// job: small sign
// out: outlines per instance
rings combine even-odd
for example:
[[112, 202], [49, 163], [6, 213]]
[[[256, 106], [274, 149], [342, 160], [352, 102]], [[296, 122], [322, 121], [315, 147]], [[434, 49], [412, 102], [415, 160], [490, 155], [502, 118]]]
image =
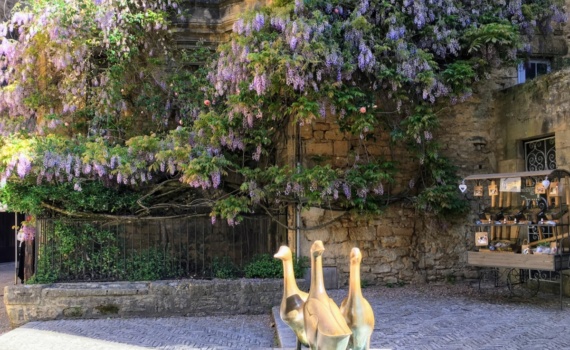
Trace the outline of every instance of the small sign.
[[561, 191], [560, 187], [560, 183], [558, 182], [553, 182], [550, 184], [549, 191], [549, 196], [553, 196], [556, 197], [561, 196], [562, 189]]
[[475, 186], [474, 189], [474, 196], [477, 197], [483, 197], [483, 186]]
[[494, 196], [498, 195], [498, 189], [496, 185], [497, 184], [492, 184], [488, 186], [489, 196]]
[[546, 192], [546, 190], [543, 184], [539, 182], [537, 182], [535, 186], [535, 194], [545, 194]]
[[551, 242], [550, 245], [550, 253], [552, 254], [556, 254], [558, 250], [558, 246], [557, 242]]
[[487, 232], [476, 232], [475, 235], [475, 242], [476, 246], [487, 246], [488, 244], [488, 236]]
[[522, 178], [519, 177], [515, 178], [501, 178], [500, 181], [500, 191], [503, 192], [521, 192], [521, 179]]

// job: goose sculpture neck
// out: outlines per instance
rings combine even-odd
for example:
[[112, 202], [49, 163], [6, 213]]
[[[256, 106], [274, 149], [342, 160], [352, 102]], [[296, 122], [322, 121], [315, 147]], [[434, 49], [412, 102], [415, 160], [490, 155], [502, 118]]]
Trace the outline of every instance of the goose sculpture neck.
[[356, 253], [351, 251], [350, 268], [350, 277], [348, 298], [355, 297], [361, 297], [362, 295], [361, 285], [360, 270], [361, 257], [360, 252]]
[[292, 253], [288, 247], [282, 247], [275, 257], [281, 259], [283, 267], [284, 293], [285, 295], [289, 295], [294, 294], [299, 292], [299, 289], [296, 284], [293, 265], [292, 257]]
[[316, 248], [311, 250], [312, 257], [311, 262], [312, 263], [311, 270], [311, 284], [309, 293], [309, 297], [319, 299], [324, 296], [328, 297], [325, 289], [323, 273], [322, 262], [322, 254], [324, 250], [324, 246], [322, 244], [316, 244]]

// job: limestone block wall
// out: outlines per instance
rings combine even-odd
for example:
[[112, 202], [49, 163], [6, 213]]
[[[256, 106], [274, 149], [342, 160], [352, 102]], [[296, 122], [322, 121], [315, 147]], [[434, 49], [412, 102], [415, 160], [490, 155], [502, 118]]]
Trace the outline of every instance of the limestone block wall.
[[183, 20], [175, 19], [175, 28], [174, 32], [178, 48], [193, 47], [198, 41], [202, 41], [210, 45], [214, 46], [221, 42], [227, 41], [231, 32], [233, 24], [237, 19], [241, 15], [245, 12], [262, 6], [268, 2], [267, 0], [199, 0], [189, 1], [183, 0], [178, 5], [188, 14]]
[[138, 282], [92, 283], [67, 283], [47, 285], [17, 285], [4, 287], [4, 300], [7, 313], [12, 327], [16, 327], [31, 321], [73, 318], [85, 318], [173, 316], [190, 316], [254, 314], [267, 314], [273, 306], [280, 304], [282, 293], [282, 279], [241, 279], [237, 280], [194, 280]]
[[[311, 167], [317, 165], [329, 164], [335, 168], [346, 168], [354, 165], [358, 157], [364, 157], [366, 153], [373, 158], [378, 158], [398, 162], [398, 168], [402, 170], [396, 174], [392, 184], [384, 183], [385, 193], [399, 193], [406, 190], [417, 169], [417, 163], [404, 147], [390, 143], [390, 134], [384, 130], [377, 130], [374, 134], [372, 139], [366, 141], [347, 133], [341, 131], [334, 115], [329, 117], [315, 119], [312, 123], [304, 125], [299, 130], [299, 140], [287, 140], [291, 143], [300, 142], [301, 161], [303, 166]], [[295, 147], [290, 147], [287, 151], [294, 151]]]
[[[525, 171], [523, 141], [549, 136], [555, 136], [556, 160], [557, 168], [570, 169], [570, 99], [568, 95], [570, 88], [570, 69], [566, 68], [537, 78], [522, 84], [498, 91], [480, 89], [480, 93], [465, 103], [454, 108], [447, 117], [442, 119], [444, 134], [440, 135], [440, 139], [448, 139], [448, 145], [445, 149], [446, 155], [457, 160], [462, 175], [482, 173]], [[470, 241], [468, 224], [474, 217], [467, 217], [463, 224], [457, 223], [450, 229], [465, 232], [465, 242]], [[483, 138], [487, 142], [477, 151], [475, 145], [471, 142], [475, 138]], [[478, 202], [471, 196], [472, 210], [477, 210]], [[564, 283], [564, 294], [570, 289], [570, 283]], [[570, 271], [563, 271], [567, 276]]]
[[497, 140], [497, 123], [492, 89], [494, 82], [479, 87], [478, 92], [464, 102], [442, 111], [440, 119], [440, 127], [435, 136], [441, 146], [441, 153], [454, 161], [454, 165], [458, 167], [459, 175], [463, 177], [477, 173], [493, 173], [498, 171], [497, 165], [498, 151]]
[[[325, 267], [336, 268], [340, 286], [348, 284], [350, 250], [354, 247], [360, 248], [364, 257], [361, 266], [362, 281], [371, 284], [422, 282], [468, 277], [474, 277], [474, 269], [466, 267], [465, 260], [467, 245], [464, 240], [469, 237], [464, 226], [446, 227], [421, 215], [402, 201], [390, 206], [380, 215], [373, 217], [350, 216], [341, 211], [313, 208], [301, 211], [299, 250], [300, 256], [309, 256], [309, 248], [315, 240], [322, 240], [325, 246], [323, 261]], [[384, 184], [385, 193], [398, 194], [407, 191], [414, 194], [413, 184], [418, 168], [417, 162], [405, 148], [390, 143], [389, 134], [382, 130], [377, 131], [374, 140], [365, 142], [341, 131], [333, 116], [315, 120], [309, 125], [302, 126], [298, 131], [298, 137], [290, 137], [287, 149], [290, 160], [294, 159], [294, 152], [300, 149], [302, 165], [309, 166], [328, 164], [337, 168], [345, 168], [353, 165], [358, 154], [362, 155], [365, 147], [370, 156], [397, 161], [401, 171], [396, 174], [393, 185]], [[469, 158], [475, 149], [472, 143], [468, 141], [469, 153], [464, 155], [459, 149], [468, 138], [489, 140], [490, 136], [477, 130], [471, 133], [456, 127], [453, 139], [443, 138], [447, 149], [456, 152], [455, 156]], [[478, 107], [477, 101], [473, 101], [469, 108], [463, 110], [465, 122], [473, 123], [471, 112]], [[487, 155], [476, 161], [487, 169], [495, 161]], [[486, 118], [491, 119], [487, 112], [481, 112], [480, 124], [484, 127]], [[295, 210], [290, 210], [290, 226], [294, 226]], [[289, 232], [289, 242], [294, 242], [295, 232]], [[295, 146], [294, 142], [300, 142], [300, 147]], [[332, 221], [330, 225], [322, 226]]]
[[570, 98], [568, 94], [570, 87], [570, 69], [564, 69], [538, 78], [526, 83], [496, 93], [494, 118], [499, 122], [496, 127], [497, 139], [497, 162], [500, 172], [513, 171], [524, 171], [524, 154], [522, 150], [522, 141], [539, 137], [554, 135], [556, 143], [556, 159], [558, 168], [570, 169]]
[[[420, 283], [450, 279], [475, 277], [475, 270], [465, 267], [466, 252], [470, 235], [464, 226], [448, 227], [436, 221], [420, 219], [414, 210], [397, 206], [389, 206], [383, 214], [373, 218], [360, 218], [347, 215], [330, 225], [319, 229], [302, 231], [300, 246], [301, 256], [309, 256], [309, 248], [315, 240], [322, 240], [324, 244], [323, 263], [324, 267], [336, 267], [340, 286], [348, 285], [350, 250], [356, 246], [362, 251], [361, 278], [364, 283], [380, 285], [411, 282]], [[316, 208], [302, 211], [303, 228], [308, 228], [317, 226], [340, 216], [344, 213]]]

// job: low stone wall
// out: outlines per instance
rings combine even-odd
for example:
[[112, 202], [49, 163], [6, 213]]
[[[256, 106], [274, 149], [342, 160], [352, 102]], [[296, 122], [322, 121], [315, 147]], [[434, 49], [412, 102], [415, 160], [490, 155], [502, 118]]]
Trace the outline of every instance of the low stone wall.
[[67, 283], [43, 285], [26, 285], [6, 286], [4, 292], [4, 301], [10, 322], [12, 327], [17, 327], [31, 321], [74, 318], [191, 316], [251, 314], [269, 313], [272, 306], [280, 304], [283, 291], [282, 279], [255, 279], [221, 280], [190, 280], [139, 282], [93, 283]]

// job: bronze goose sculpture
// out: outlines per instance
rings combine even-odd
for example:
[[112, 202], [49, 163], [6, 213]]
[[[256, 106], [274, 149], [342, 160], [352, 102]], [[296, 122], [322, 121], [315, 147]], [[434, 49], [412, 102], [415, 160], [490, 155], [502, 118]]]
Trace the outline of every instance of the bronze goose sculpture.
[[322, 265], [322, 255], [324, 248], [322, 241], [318, 240], [313, 243], [310, 250], [311, 254], [311, 285], [308, 298], [304, 305], [304, 321], [308, 342], [311, 350], [345, 350], [348, 344], [351, 332], [338, 307], [334, 302], [327, 294], [324, 285]]
[[276, 258], [282, 260], [283, 266], [284, 287], [282, 300], [280, 306], [280, 317], [293, 331], [297, 337], [298, 343], [297, 348], [300, 348], [299, 343], [304, 345], [309, 346], [304, 326], [303, 315], [303, 306], [308, 297], [308, 293], [302, 291], [297, 287], [293, 268], [292, 253], [289, 247], [285, 246], [281, 246], [279, 250], [274, 256]]
[[340, 309], [343, 316], [352, 332], [350, 340], [349, 348], [353, 350], [368, 350], [370, 347], [370, 339], [374, 326], [374, 316], [373, 311], [369, 303], [363, 296], [361, 291], [360, 266], [362, 258], [362, 254], [358, 248], [353, 248], [350, 255], [350, 266], [349, 289], [348, 296], [342, 301]]

